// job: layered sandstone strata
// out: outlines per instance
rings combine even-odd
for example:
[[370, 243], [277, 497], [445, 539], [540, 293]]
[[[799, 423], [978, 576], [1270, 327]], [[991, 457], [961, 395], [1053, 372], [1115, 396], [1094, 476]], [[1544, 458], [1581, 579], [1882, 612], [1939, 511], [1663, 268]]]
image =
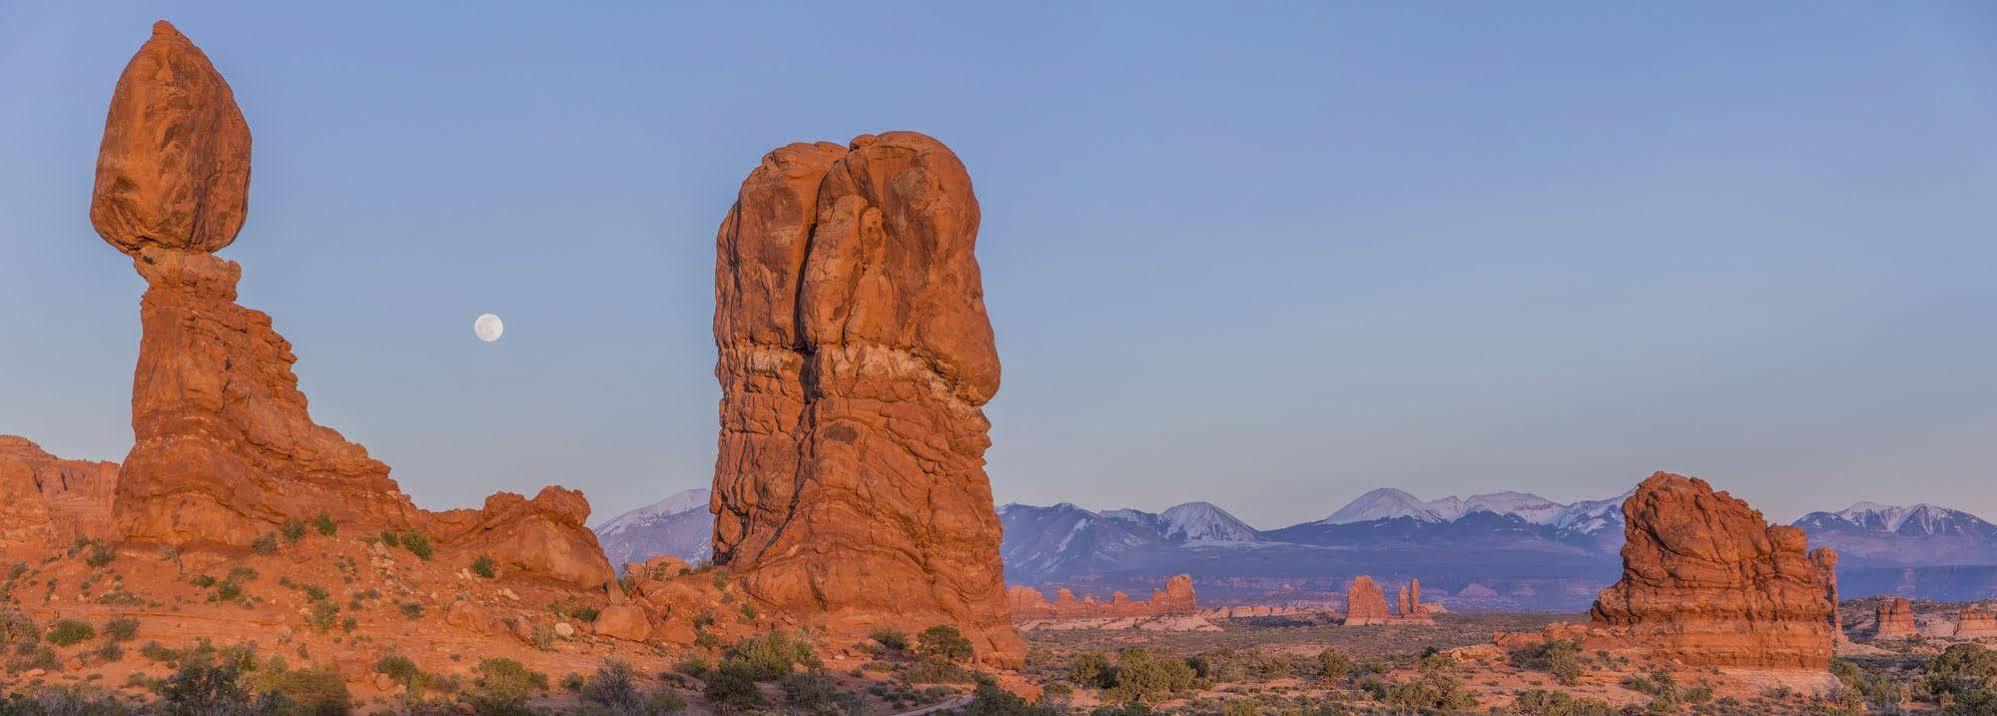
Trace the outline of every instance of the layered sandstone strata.
[[1703, 480], [1659, 472], [1644, 481], [1623, 506], [1626, 524], [1622, 579], [1602, 592], [1592, 610], [1592, 621], [1622, 645], [1688, 665], [1820, 670], [1828, 668], [1836, 619], [1834, 554], [1826, 548], [1810, 553], [1801, 528], [1769, 525], [1758, 511], [1724, 492], [1716, 492]]
[[1959, 611], [1953, 635], [1957, 639], [1965, 639], [1997, 638], [1997, 612], [1980, 605], [1966, 605]]
[[1105, 602], [1092, 595], [1078, 599], [1067, 587], [1059, 589], [1055, 600], [1049, 602], [1040, 590], [1025, 586], [1012, 587], [1007, 594], [1013, 619], [1017, 621], [1060, 620], [1106, 618], [1139, 618], [1163, 616], [1191, 616], [1198, 613], [1197, 597], [1189, 574], [1171, 577], [1162, 589], [1154, 589], [1148, 601], [1133, 601], [1122, 591], [1114, 592], [1110, 600]]
[[60, 459], [42, 450], [38, 444], [21, 437], [0, 435], [0, 547], [19, 545], [52, 547], [82, 538], [102, 538], [109, 535], [111, 510], [119, 467], [117, 463]]
[[803, 623], [846, 635], [863, 635], [875, 627], [913, 628], [942, 623], [955, 624], [972, 639], [981, 657], [993, 663], [1019, 663], [1025, 646], [1010, 625], [999, 548], [1000, 529], [984, 467], [989, 425], [981, 409], [999, 387], [999, 365], [974, 252], [980, 212], [965, 167], [946, 146], [920, 133], [892, 132], [858, 137], [849, 144], [792, 144], [770, 153], [745, 181], [717, 236], [715, 334], [721, 387], [719, 452], [713, 490], [714, 562], [740, 574], [750, 597]]
[[1877, 607], [1874, 640], [1905, 638], [1918, 636], [1919, 632], [1913, 612], [1911, 601], [1905, 598], [1889, 597], [1880, 602]]
[[501, 492], [484, 509], [432, 514], [416, 508], [366, 449], [312, 420], [292, 367], [297, 358], [268, 315], [236, 304], [240, 266], [210, 253], [231, 244], [244, 221], [250, 168], [250, 133], [227, 84], [201, 51], [170, 25], [162, 21], [120, 76], [107, 117], [90, 216], [103, 240], [130, 257], [148, 286], [141, 302], [141, 342], [132, 395], [134, 445], [118, 472], [112, 511], [116, 537], [176, 544], [246, 545], [294, 520], [305, 521], [324, 515], [346, 530], [420, 530], [440, 540], [439, 552], [472, 551], [489, 554], [515, 571], [589, 588], [605, 588], [614, 576], [585, 523], [589, 506], [579, 493], [551, 488], [532, 500]]

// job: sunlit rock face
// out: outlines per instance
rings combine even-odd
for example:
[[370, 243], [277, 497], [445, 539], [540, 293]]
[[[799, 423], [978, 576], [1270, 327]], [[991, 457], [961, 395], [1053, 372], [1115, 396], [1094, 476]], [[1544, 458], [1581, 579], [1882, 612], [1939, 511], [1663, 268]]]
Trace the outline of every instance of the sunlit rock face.
[[0, 547], [23, 545], [53, 548], [80, 538], [102, 538], [109, 535], [111, 509], [119, 467], [117, 463], [61, 459], [44, 451], [38, 444], [21, 437], [0, 434]]
[[794, 144], [772, 151], [746, 180], [717, 237], [715, 336], [719, 352], [716, 374], [723, 388], [718, 461], [713, 489], [714, 561], [740, 573], [750, 595], [806, 623], [860, 636], [878, 625], [909, 629], [948, 622], [967, 632], [987, 662], [1018, 663], [1025, 647], [1009, 623], [999, 552], [1000, 530], [983, 464], [989, 425], [981, 409], [999, 387], [999, 366], [974, 250], [980, 216], [968, 174], [954, 153], [932, 138], [908, 131], [858, 137], [848, 145]]

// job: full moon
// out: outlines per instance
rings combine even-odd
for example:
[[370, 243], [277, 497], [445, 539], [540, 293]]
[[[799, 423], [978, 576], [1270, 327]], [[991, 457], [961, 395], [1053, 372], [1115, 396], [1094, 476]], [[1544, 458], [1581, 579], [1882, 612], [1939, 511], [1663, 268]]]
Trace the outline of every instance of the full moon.
[[503, 323], [497, 315], [490, 313], [479, 315], [474, 324], [474, 332], [480, 340], [488, 343], [496, 341], [501, 337], [504, 329]]

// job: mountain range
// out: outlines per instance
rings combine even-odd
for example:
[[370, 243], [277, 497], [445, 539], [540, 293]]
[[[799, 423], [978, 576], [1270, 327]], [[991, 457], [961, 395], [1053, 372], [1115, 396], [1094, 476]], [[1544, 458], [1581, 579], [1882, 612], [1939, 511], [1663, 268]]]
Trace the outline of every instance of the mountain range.
[[[1041, 587], [1067, 586], [1082, 591], [1143, 593], [1173, 574], [1192, 573], [1203, 599], [1218, 603], [1329, 599], [1341, 594], [1351, 576], [1365, 573], [1390, 582], [1420, 577], [1425, 592], [1458, 609], [1581, 609], [1619, 575], [1624, 522], [1620, 507], [1627, 495], [1568, 503], [1514, 491], [1424, 500], [1396, 488], [1370, 490], [1322, 519], [1274, 529], [1258, 529], [1211, 502], [1189, 502], [1155, 513], [1132, 509], [1093, 511], [1068, 503], [1045, 506], [1007, 504], [997, 510], [1005, 530], [1001, 552], [1009, 583]], [[1814, 545], [1829, 545], [1841, 552], [1840, 579], [1846, 596], [1885, 594], [1937, 599], [1997, 598], [1997, 526], [1967, 512], [1925, 504], [1901, 507], [1862, 502], [1841, 510], [1809, 513], [1792, 524], [1805, 529]], [[697, 562], [709, 557], [707, 490], [689, 490], [594, 527], [614, 565], [665, 552]]]

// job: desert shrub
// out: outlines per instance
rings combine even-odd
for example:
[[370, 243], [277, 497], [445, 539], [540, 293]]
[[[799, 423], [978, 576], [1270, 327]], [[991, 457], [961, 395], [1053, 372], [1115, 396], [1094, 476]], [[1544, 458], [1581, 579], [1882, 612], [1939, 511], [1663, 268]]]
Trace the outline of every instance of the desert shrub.
[[73, 619], [64, 619], [57, 622], [46, 637], [49, 642], [58, 646], [67, 647], [92, 639], [96, 637], [96, 630], [89, 622]]
[[917, 654], [956, 663], [964, 663], [970, 661], [974, 655], [973, 645], [955, 625], [939, 624], [925, 629], [917, 638]]
[[879, 628], [872, 632], [871, 639], [882, 646], [893, 651], [906, 651], [909, 647], [909, 642], [906, 634], [902, 631], [890, 628]]
[[618, 579], [618, 585], [620, 590], [628, 595], [635, 593], [638, 587], [638, 581], [636, 577], [630, 574], [626, 574]]
[[797, 667], [817, 668], [821, 665], [810, 643], [780, 631], [772, 631], [748, 637], [729, 649], [723, 656], [723, 667], [735, 666], [756, 681], [772, 681], [790, 673]]
[[1451, 712], [1464, 711], [1474, 708], [1477, 702], [1474, 696], [1465, 690], [1461, 681], [1445, 674], [1429, 673], [1413, 681], [1398, 683], [1369, 682], [1368, 687], [1376, 699], [1392, 707], [1426, 712], [1430, 711]]
[[139, 649], [139, 653], [142, 657], [171, 666], [176, 665], [182, 658], [182, 654], [178, 651], [166, 647], [155, 641], [149, 641]]
[[189, 582], [194, 586], [205, 589], [215, 586], [217, 581], [214, 577], [204, 574], [200, 574], [190, 578]]
[[278, 545], [277, 540], [277, 536], [273, 531], [256, 538], [251, 543], [250, 548], [255, 554], [262, 555], [270, 555], [275, 553]]
[[0, 699], [0, 714], [28, 716], [125, 716], [139, 712], [119, 701], [113, 694], [102, 688], [90, 685], [45, 685], [28, 690], [14, 691]]
[[1071, 662], [1069, 680], [1075, 684], [1090, 687], [1105, 689], [1115, 687], [1115, 673], [1106, 653], [1099, 651], [1086, 651], [1076, 655]]
[[703, 695], [725, 713], [735, 713], [757, 708], [766, 702], [753, 674], [748, 668], [738, 663], [728, 663], [724, 662], [722, 666], [710, 672], [704, 679]]
[[496, 572], [494, 560], [488, 555], [484, 554], [480, 554], [473, 561], [470, 567], [471, 572], [480, 577], [490, 579], [496, 577]]
[[969, 716], [1055, 716], [1066, 712], [1050, 705], [1030, 705], [1022, 698], [997, 686], [993, 681], [981, 681], [974, 691], [972, 701], [960, 712]]
[[232, 580], [225, 580], [216, 584], [215, 591], [211, 598], [217, 601], [227, 602], [232, 601], [240, 597], [242, 593], [242, 585]]
[[961, 664], [935, 656], [923, 656], [918, 658], [914, 664], [910, 666], [904, 675], [905, 680], [912, 684], [969, 684], [975, 682], [975, 674]]
[[673, 668], [674, 672], [698, 679], [702, 679], [714, 668], [707, 660], [698, 656], [691, 656], [677, 663]]
[[6, 673], [19, 673], [35, 669], [41, 669], [48, 672], [56, 672], [62, 669], [61, 659], [48, 645], [24, 643], [16, 647], [7, 655], [4, 666]]
[[476, 669], [475, 689], [470, 699], [475, 711], [482, 714], [520, 713], [531, 696], [549, 688], [549, 680], [546, 674], [530, 670], [520, 662], [512, 659], [497, 658], [483, 660]]
[[85, 553], [85, 561], [88, 566], [95, 568], [105, 566], [114, 561], [116, 554], [106, 543], [100, 540], [90, 540]]
[[1987, 703], [1997, 707], [1997, 652], [1973, 643], [1953, 644], [1928, 662], [1926, 684], [1929, 693], [1939, 698], [1944, 697], [1973, 713], [1983, 713], [1974, 709], [1975, 705]]
[[327, 513], [322, 511], [313, 520], [312, 524], [316, 531], [323, 536], [330, 537], [337, 535], [337, 525]]
[[400, 541], [402, 546], [420, 559], [426, 561], [430, 560], [434, 553], [433, 548], [426, 534], [421, 532], [411, 531], [402, 534]]
[[532, 631], [532, 639], [535, 645], [539, 650], [548, 651], [553, 649], [557, 636], [552, 626], [547, 624], [536, 624]]
[[337, 626], [339, 619], [340, 606], [329, 601], [316, 601], [311, 606], [308, 621], [309, 625], [319, 632], [327, 632]]
[[289, 519], [281, 526], [281, 533], [284, 539], [288, 543], [296, 543], [302, 541], [306, 533], [306, 525], [301, 521], [294, 519]]
[[595, 672], [586, 678], [578, 693], [584, 703], [600, 705], [621, 712], [635, 711], [641, 701], [632, 670], [626, 662], [616, 659], [607, 659]]
[[1517, 668], [1550, 674], [1561, 685], [1575, 685], [1586, 670], [1580, 656], [1579, 642], [1568, 640], [1553, 640], [1512, 649], [1508, 654], [1508, 663]]
[[420, 619], [423, 615], [425, 611], [423, 605], [419, 602], [406, 602], [399, 604], [399, 611], [406, 619], [413, 620]]
[[1562, 692], [1536, 689], [1520, 693], [1506, 709], [1506, 713], [1524, 716], [1614, 716], [1619, 712], [1611, 704], [1598, 699], [1578, 698]]
[[1345, 677], [1350, 669], [1351, 661], [1347, 656], [1333, 649], [1328, 648], [1321, 651], [1316, 658], [1318, 673], [1323, 677], [1329, 679], [1336, 679]]
[[100, 662], [105, 663], [119, 661], [123, 656], [123, 648], [115, 641], [107, 640], [100, 643], [98, 647], [91, 651], [91, 655]]
[[239, 671], [232, 666], [201, 663], [191, 663], [181, 667], [174, 676], [160, 683], [156, 689], [159, 697], [158, 712], [179, 716], [194, 716], [202, 714], [251, 714], [257, 700], [238, 684]]
[[285, 671], [280, 661], [272, 668], [260, 669], [250, 681], [259, 693], [278, 696], [288, 701], [296, 711], [286, 710], [287, 713], [301, 713], [316, 716], [339, 716], [352, 710], [352, 697], [341, 674], [333, 669], [316, 667]]
[[12, 610], [0, 611], [0, 648], [16, 645], [27, 645], [39, 642], [41, 637], [40, 629], [30, 618], [20, 612]]
[[379, 541], [387, 546], [392, 548], [400, 546], [400, 538], [398, 534], [392, 530], [383, 529], [377, 537]]
[[783, 678], [780, 684], [783, 694], [787, 713], [821, 716], [834, 716], [857, 715], [863, 712], [864, 705], [857, 694], [843, 692], [831, 677], [820, 673], [793, 673]]
[[1156, 701], [1192, 687], [1196, 677], [1192, 667], [1182, 660], [1156, 658], [1143, 649], [1124, 649], [1119, 654], [1115, 674], [1114, 695], [1122, 701]]
[[330, 596], [330, 592], [325, 588], [315, 584], [302, 584], [299, 588], [310, 601], [320, 601], [327, 600]]

